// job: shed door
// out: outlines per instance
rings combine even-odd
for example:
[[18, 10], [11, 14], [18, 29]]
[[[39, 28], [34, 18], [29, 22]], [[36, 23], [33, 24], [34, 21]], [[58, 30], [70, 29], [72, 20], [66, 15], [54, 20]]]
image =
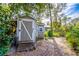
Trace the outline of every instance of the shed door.
[[33, 30], [32, 21], [23, 21], [25, 20], [19, 22], [19, 30], [20, 28], [19, 35], [20, 33], [19, 37], [19, 41], [23, 41], [32, 40], [32, 34]]
[[44, 27], [43, 26], [39, 26], [38, 29], [38, 38], [44, 38]]

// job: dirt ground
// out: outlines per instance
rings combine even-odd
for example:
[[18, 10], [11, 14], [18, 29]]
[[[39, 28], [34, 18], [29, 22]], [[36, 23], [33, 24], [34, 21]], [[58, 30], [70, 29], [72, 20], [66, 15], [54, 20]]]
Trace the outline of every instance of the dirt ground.
[[54, 37], [54, 39], [42, 40], [37, 41], [36, 46], [36, 50], [31, 51], [27, 51], [26, 53], [26, 51], [20, 52], [10, 52], [9, 56], [75, 56], [76, 55], [74, 51], [72, 51], [70, 47], [68, 45], [65, 39], [65, 38], [62, 37], [58, 38]]

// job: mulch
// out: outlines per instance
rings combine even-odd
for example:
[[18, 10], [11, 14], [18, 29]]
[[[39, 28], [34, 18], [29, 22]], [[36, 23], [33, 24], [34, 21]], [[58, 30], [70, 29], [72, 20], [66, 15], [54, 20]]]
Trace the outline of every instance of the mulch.
[[[64, 52], [64, 49], [61, 49], [57, 43], [54, 39], [49, 39], [47, 40], [41, 40], [37, 41], [36, 45], [36, 49], [32, 51], [26, 51], [18, 52], [14, 52], [7, 55], [11, 56], [67, 56], [67, 54], [64, 54], [63, 50]], [[72, 54], [71, 53], [71, 55], [72, 55]]]

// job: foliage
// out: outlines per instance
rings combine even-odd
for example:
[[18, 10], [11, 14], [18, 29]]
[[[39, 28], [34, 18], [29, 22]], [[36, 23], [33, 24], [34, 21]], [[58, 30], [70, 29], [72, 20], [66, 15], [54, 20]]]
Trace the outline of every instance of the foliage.
[[12, 24], [11, 20], [12, 22], [11, 13], [10, 7], [6, 4], [1, 4], [0, 7], [1, 7], [0, 12], [0, 55], [2, 55], [6, 54], [6, 53], [8, 50], [10, 45], [13, 38], [13, 34], [15, 34], [11, 31], [13, 31], [13, 28], [11, 24]]
[[0, 56], [3, 56], [5, 53], [6, 55], [6, 53], [9, 49], [9, 47], [0, 47]]
[[62, 25], [58, 22], [54, 22], [52, 23], [53, 25], [53, 36], [57, 37], [61, 36], [61, 37], [65, 36], [65, 26]]
[[47, 40], [48, 38], [48, 31], [45, 31], [44, 34], [45, 39]]
[[48, 37], [48, 31], [45, 31], [44, 34], [45, 37]]
[[44, 36], [47, 37], [53, 37], [53, 32], [50, 30], [48, 30], [44, 32]]
[[75, 27], [74, 25], [66, 34], [66, 37], [72, 48], [73, 46], [74, 50], [78, 50], [79, 52], [79, 26], [78, 27], [79, 23], [78, 25], [77, 23]]
[[[1, 24], [0, 27], [0, 53], [1, 55], [5, 54], [8, 50], [9, 46], [11, 43], [13, 36], [12, 38], [13, 35], [11, 31], [10, 33], [11, 29], [10, 24]], [[7, 22], [8, 22], [8, 21], [7, 20]], [[4, 21], [4, 23], [5, 23], [5, 22]], [[6, 49], [6, 50], [5, 51], [5, 49]]]
[[49, 30], [48, 33], [48, 35], [49, 37], [53, 37], [53, 31]]
[[60, 33], [58, 32], [53, 32], [53, 36], [56, 37], [60, 37]]

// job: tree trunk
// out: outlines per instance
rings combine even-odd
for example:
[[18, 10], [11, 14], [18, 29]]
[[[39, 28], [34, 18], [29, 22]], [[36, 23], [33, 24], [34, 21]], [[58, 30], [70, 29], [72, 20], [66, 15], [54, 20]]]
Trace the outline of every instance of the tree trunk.
[[52, 19], [51, 10], [51, 4], [49, 4], [49, 10], [50, 22], [51, 24], [50, 25], [52, 33], [53, 31]]

